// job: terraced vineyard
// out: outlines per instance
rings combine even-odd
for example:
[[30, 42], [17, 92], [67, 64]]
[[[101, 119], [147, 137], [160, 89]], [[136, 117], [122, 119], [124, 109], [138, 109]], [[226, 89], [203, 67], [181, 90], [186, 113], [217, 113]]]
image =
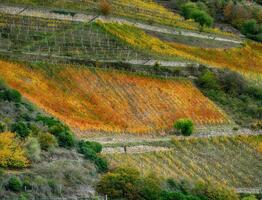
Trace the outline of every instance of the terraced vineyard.
[[235, 137], [224, 137], [204, 138], [177, 140], [173, 140], [173, 145], [169, 146], [170, 150], [166, 151], [162, 151], [128, 154], [123, 153], [107, 154], [103, 155], [110, 160], [111, 166], [132, 166], [139, 169], [144, 174], [153, 173], [163, 178], [175, 178], [176, 180], [201, 181], [212, 181], [226, 184], [232, 187], [239, 188], [245, 187], [249, 188], [253, 187], [257, 188], [262, 187], [262, 175], [261, 171], [262, 163], [262, 155], [259, 151], [259, 145], [261, 145], [262, 140], [261, 136], [239, 136]]
[[22, 94], [45, 110], [61, 119], [71, 126], [82, 130], [114, 132], [139, 133], [158, 132], [170, 129], [174, 121], [179, 118], [187, 117], [191, 118], [198, 125], [221, 125], [230, 123], [227, 117], [221, 110], [205, 97], [187, 80], [165, 80], [122, 73], [115, 71], [106, 71], [89, 69], [84, 67], [70, 66], [54, 66], [30, 67], [1, 61], [0, 68], [1, 77], [9, 84], [21, 92]]
[[106, 32], [102, 31], [100, 27], [93, 23], [87, 24], [60, 20], [40, 18], [36, 17], [16, 16], [14, 15], [2, 14], [0, 17], [0, 36], [1, 40], [0, 47], [2, 54], [6, 54], [14, 59], [30, 61], [29, 60], [35, 61], [42, 60], [55, 61], [59, 60], [64, 62], [68, 62], [73, 59], [80, 60], [117, 60], [140, 59], [147, 59], [151, 57], [143, 52], [137, 52], [134, 48], [121, 43], [118, 39], [111, 36]]
[[255, 43], [246, 43], [243, 47], [226, 49], [215, 49], [201, 48], [185, 45], [163, 41], [160, 39], [151, 35], [147, 34], [142, 30], [135, 27], [124, 24], [112, 23], [99, 23], [99, 25], [112, 34], [124, 41], [130, 45], [135, 47], [138, 49], [146, 51], [151, 51], [165, 57], [169, 55], [170, 57], [175, 56], [182, 58], [186, 60], [190, 60], [213, 66], [217, 67], [222, 68], [226, 67], [239, 72], [254, 76], [256, 74], [261, 76], [262, 71], [262, 48], [261, 44]]
[[[115, 0], [109, 2], [112, 6], [112, 15], [114, 16], [127, 18], [133, 20], [138, 20], [146, 23], [170, 26], [179, 28], [192, 30], [197, 31], [199, 30], [198, 24], [191, 20], [184, 20], [179, 14], [175, 14], [162, 6], [150, 0], [137, 0], [133, 1], [123, 0]], [[95, 14], [100, 13], [100, 1], [92, 0], [82, 1], [78, 0], [68, 1], [64, 1], [60, 0], [56, 1], [46, 1], [18, 0], [2, 0], [1, 2], [7, 5], [17, 5], [37, 7], [47, 7], [55, 9], [64, 9], [76, 11], [81, 11], [86, 13]], [[217, 29], [209, 28], [205, 28], [204, 31], [224, 35], [231, 35]]]

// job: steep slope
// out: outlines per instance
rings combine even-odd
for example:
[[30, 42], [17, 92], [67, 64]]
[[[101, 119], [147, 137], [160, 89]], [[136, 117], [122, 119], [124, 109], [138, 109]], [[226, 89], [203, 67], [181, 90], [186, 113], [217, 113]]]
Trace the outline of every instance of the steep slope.
[[[140, 146], [141, 152], [137, 153], [132, 153], [132, 149], [136, 149], [136, 146], [127, 147], [127, 154], [123, 153], [105, 153], [104, 156], [109, 159], [111, 166], [132, 166], [139, 169], [144, 175], [153, 173], [160, 177], [169, 178], [174, 178], [177, 180], [187, 180], [191, 182], [200, 181], [209, 182], [207, 181], [223, 183], [236, 188], [261, 188], [262, 186], [261, 180], [262, 176], [261, 170], [259, 170], [262, 166], [262, 155], [258, 145], [262, 145], [262, 140], [261, 136], [246, 136], [226, 137], [203, 138], [199, 138], [183, 139], [179, 140], [175, 139], [170, 143], [153, 143], [152, 146], [147, 146], [150, 144]], [[158, 147], [161, 151], [156, 151]], [[147, 152], [148, 150], [152, 149], [151, 152]]]
[[135, 47], [141, 50], [153, 52], [162, 56], [162, 58], [170, 59], [174, 56], [198, 62], [216, 67], [222, 68], [226, 67], [239, 72], [248, 74], [251, 73], [252, 75], [256, 74], [261, 77], [262, 69], [262, 49], [261, 44], [252, 42], [246, 43], [243, 47], [227, 49], [220, 48], [214, 49], [193, 47], [172, 42], [167, 42], [160, 39], [151, 35], [147, 34], [143, 31], [135, 27], [124, 24], [114, 23], [99, 23], [99, 25], [112, 34], [124, 41], [130, 45]]
[[106, 71], [74, 66], [50, 66], [46, 65], [30, 67], [1, 61], [0, 68], [0, 73], [2, 77], [10, 85], [18, 90], [29, 99], [41, 107], [45, 110], [61, 119], [72, 127], [90, 131], [123, 132], [140, 133], [153, 132], [170, 129], [174, 121], [179, 118], [189, 117], [198, 125], [220, 125], [229, 123], [227, 117], [221, 110], [205, 97], [187, 80], [165, 80], [128, 74], [115, 71]]
[[[191, 20], [184, 20], [179, 14], [175, 14], [162, 6], [158, 4], [153, 1], [143, 0], [127, 1], [129, 0], [116, 0], [114, 1], [109, 1], [110, 5], [111, 6], [107, 6], [108, 12], [113, 16], [126, 18], [132, 20], [141, 21], [148, 24], [154, 24], [163, 25], [180, 28], [193, 30], [198, 31], [198, 24]], [[90, 0], [86, 1], [78, 1], [80, 0], [72, 1], [66, 1], [62, 0], [52, 1], [48, 1], [42, 2], [30, 0], [24, 0], [20, 1], [14, 0], [3, 0], [0, 2], [9, 5], [18, 5], [36, 7], [40, 7], [56, 9], [53, 11], [55, 12], [75, 15], [74, 11], [75, 12], [81, 12], [91, 14], [101, 14], [101, 1]], [[203, 29], [207, 32], [212, 32], [220, 34], [226, 34], [219, 30], [210, 28]], [[62, 9], [73, 11], [74, 12], [68, 12]]]

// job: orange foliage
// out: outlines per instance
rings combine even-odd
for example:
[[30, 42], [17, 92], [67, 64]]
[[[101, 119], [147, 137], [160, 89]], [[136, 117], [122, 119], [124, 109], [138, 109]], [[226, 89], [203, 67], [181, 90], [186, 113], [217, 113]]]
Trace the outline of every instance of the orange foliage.
[[95, 131], [120, 132], [143, 133], [162, 130], [170, 128], [175, 120], [181, 118], [191, 118], [198, 125], [212, 124], [216, 125], [228, 123], [229, 121], [224, 113], [221, 111], [196, 88], [189, 81], [183, 80], [164, 80], [127, 74], [114, 71], [91, 70], [85, 67], [65, 66], [59, 68], [56, 75], [51, 77], [39, 70], [35, 69], [31, 69], [25, 66], [0, 61], [0, 73], [8, 84], [18, 90], [27, 98], [48, 112], [59, 118], [72, 127], [79, 128], [82, 130]]
[[21, 142], [20, 142], [15, 138], [15, 134], [14, 133], [6, 132], [4, 133], [0, 133], [0, 167], [3, 167], [20, 168], [28, 166], [29, 163], [25, 155], [25, 153], [22, 147], [21, 146]]

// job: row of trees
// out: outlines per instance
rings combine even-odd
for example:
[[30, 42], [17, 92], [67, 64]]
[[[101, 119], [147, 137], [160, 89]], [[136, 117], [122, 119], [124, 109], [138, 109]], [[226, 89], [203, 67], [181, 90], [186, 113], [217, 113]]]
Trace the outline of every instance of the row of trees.
[[[100, 194], [107, 195], [111, 199], [141, 200], [240, 200], [239, 196], [236, 194], [234, 190], [230, 189], [223, 185], [211, 183], [202, 183], [190, 184], [185, 181], [177, 181], [173, 179], [163, 180], [158, 178], [152, 174], [145, 176], [141, 176], [138, 170], [128, 167], [121, 167], [107, 173], [103, 175], [97, 185], [97, 190]], [[248, 197], [244, 197], [243, 200], [257, 200], [253, 195]]]

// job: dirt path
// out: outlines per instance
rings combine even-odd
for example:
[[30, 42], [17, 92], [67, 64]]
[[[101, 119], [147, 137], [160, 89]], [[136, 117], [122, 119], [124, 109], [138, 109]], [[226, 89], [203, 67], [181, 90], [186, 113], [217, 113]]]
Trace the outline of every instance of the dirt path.
[[40, 9], [34, 8], [34, 9], [22, 7], [8, 6], [4, 5], [0, 5], [0, 13], [3, 13], [16, 15], [18, 14], [22, 16], [40, 17], [50, 19], [55, 19], [71, 21], [80, 22], [87, 22], [99, 20], [106, 22], [113, 22], [129, 24], [134, 26], [145, 30], [163, 33], [166, 33], [176, 35], [180, 35], [194, 37], [198, 38], [214, 40], [219, 41], [229, 42], [239, 44], [243, 43], [241, 42], [243, 41], [226, 38], [225, 38], [217, 36], [211, 34], [203, 33], [192, 32], [192, 31], [179, 30], [157, 26], [149, 25], [142, 23], [138, 22], [134, 22], [130, 20], [125, 19], [116, 17], [107, 17], [90, 15], [82, 14], [79, 13], [73, 16], [54, 13], [47, 9]]
[[[98, 134], [90, 135], [90, 137], [85, 139], [91, 141], [96, 141], [102, 144], [111, 148], [117, 148], [112, 146], [116, 145], [117, 147], [121, 146], [121, 150], [117, 149], [116, 151], [120, 152], [124, 152], [123, 146], [149, 146], [151, 145], [147, 143], [158, 143], [170, 141], [171, 137], [175, 137], [179, 140], [189, 139], [196, 138], [207, 138], [221, 136], [228, 136], [249, 135], [262, 135], [262, 131], [253, 131], [246, 129], [242, 129], [238, 131], [211, 131], [208, 133], [196, 133], [193, 135], [188, 137], [180, 136], [168, 135], [164, 136], [148, 135], [143, 135], [139, 136], [134, 134], [104, 134], [100, 135]], [[108, 152], [111, 152], [111, 149], [108, 149]], [[146, 152], [150, 151], [147, 148]], [[153, 152], [156, 149], [152, 149]]]

